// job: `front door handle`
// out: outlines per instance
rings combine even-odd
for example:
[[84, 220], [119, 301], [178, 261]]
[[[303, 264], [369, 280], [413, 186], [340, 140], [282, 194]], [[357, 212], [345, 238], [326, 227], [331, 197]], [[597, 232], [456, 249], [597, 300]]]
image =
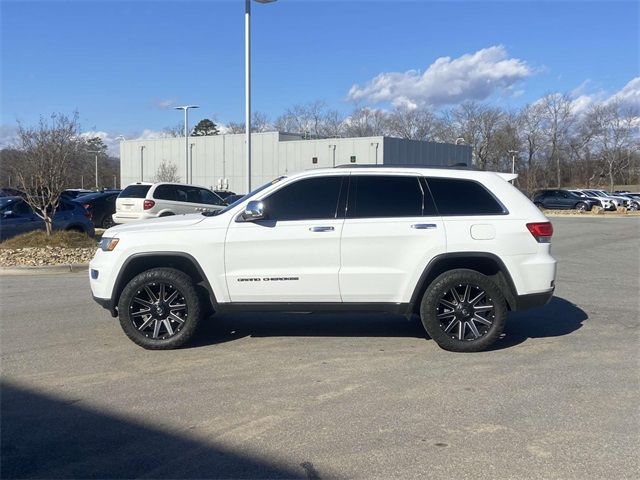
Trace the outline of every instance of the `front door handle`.
[[322, 232], [333, 231], [336, 229], [332, 226], [314, 226], [309, 228], [309, 230], [313, 232]]
[[416, 229], [433, 229], [437, 228], [437, 225], [436, 224], [428, 223], [416, 223], [418, 224], [413, 224], [412, 223], [411, 228]]

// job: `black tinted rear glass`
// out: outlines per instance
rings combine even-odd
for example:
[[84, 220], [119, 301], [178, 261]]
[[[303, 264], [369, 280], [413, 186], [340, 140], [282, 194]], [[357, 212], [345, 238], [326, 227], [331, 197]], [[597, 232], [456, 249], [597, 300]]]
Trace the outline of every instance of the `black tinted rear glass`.
[[120, 193], [119, 198], [146, 198], [147, 193], [151, 186], [149, 185], [129, 185]]
[[417, 177], [391, 176], [376, 175], [372, 176], [360, 176], [352, 175], [349, 199], [348, 218], [381, 218], [422, 216], [424, 199], [423, 190]]
[[427, 179], [428, 184], [440, 215], [497, 215], [507, 213], [497, 200], [484, 186], [477, 182], [469, 180], [446, 178], [438, 178], [432, 177]]

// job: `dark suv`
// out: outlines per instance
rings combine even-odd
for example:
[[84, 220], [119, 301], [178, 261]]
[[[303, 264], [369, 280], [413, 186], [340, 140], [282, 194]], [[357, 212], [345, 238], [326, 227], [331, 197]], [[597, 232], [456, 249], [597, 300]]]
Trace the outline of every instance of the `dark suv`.
[[[34, 213], [30, 206], [20, 197], [0, 197], [0, 241], [35, 230], [41, 230], [45, 228], [44, 221]], [[53, 218], [53, 230], [77, 231], [93, 237], [95, 233], [94, 225], [91, 221], [87, 212], [81, 205], [62, 198]]]
[[581, 211], [590, 211], [593, 206], [600, 205], [599, 201], [586, 198], [582, 198], [570, 191], [561, 189], [544, 189], [536, 192], [533, 197], [533, 201], [536, 206], [548, 209], [573, 209]]

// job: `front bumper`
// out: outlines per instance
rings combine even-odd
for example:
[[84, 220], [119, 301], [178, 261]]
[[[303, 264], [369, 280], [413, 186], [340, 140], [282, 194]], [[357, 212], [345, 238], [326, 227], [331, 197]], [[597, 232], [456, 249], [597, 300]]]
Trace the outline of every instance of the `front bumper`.
[[118, 313], [117, 314], [117, 309], [113, 304], [111, 299], [104, 298], [100, 298], [93, 295], [92, 296], [93, 300], [97, 303], [102, 307], [109, 311], [112, 317], [117, 317]]

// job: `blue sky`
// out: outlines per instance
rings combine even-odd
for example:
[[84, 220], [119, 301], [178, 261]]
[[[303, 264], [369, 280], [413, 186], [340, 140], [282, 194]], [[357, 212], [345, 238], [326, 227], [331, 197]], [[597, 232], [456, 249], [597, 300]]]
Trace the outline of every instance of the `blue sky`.
[[[639, 75], [639, 2], [587, 1], [432, 2], [280, 0], [270, 5], [253, 4], [253, 108], [274, 118], [289, 106], [319, 99], [344, 113], [353, 108], [354, 102], [388, 109], [394, 104], [445, 107], [465, 99], [479, 99], [510, 107], [533, 101], [546, 93], [573, 91], [575, 96], [602, 97], [613, 95]], [[83, 128], [134, 137], [144, 130], [157, 130], [180, 123], [180, 113], [165, 106], [169, 104], [197, 103], [203, 108], [193, 113], [193, 120], [214, 115], [221, 122], [242, 121], [244, 104], [244, 2], [240, 0], [218, 1], [79, 1], [2, 1], [2, 127], [6, 133], [17, 120], [32, 124], [42, 113], [79, 111]]]

